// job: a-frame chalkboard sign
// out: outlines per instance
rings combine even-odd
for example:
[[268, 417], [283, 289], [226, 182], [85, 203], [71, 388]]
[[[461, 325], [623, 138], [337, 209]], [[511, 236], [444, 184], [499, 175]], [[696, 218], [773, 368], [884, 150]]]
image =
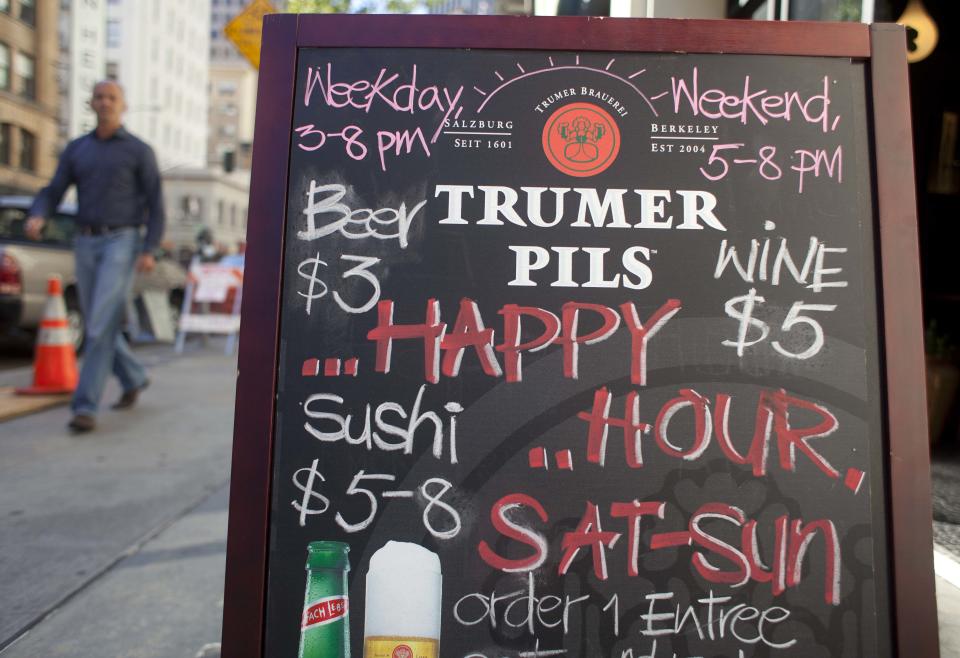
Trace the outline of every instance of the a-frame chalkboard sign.
[[419, 658], [583, 657], [929, 657], [937, 655], [917, 239], [904, 35], [897, 25], [545, 18], [274, 15], [265, 18], [255, 141], [236, 411], [223, 638], [223, 655]]

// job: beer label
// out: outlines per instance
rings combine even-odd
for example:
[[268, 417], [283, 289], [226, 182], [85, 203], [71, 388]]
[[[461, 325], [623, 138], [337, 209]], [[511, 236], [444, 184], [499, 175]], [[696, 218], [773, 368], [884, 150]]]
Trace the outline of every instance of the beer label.
[[417, 637], [381, 636], [365, 637], [364, 646], [364, 658], [438, 658], [438, 647], [439, 643], [437, 639]]
[[302, 629], [306, 629], [328, 624], [343, 618], [347, 615], [348, 609], [348, 597], [345, 595], [326, 597], [307, 604], [304, 610], [302, 622]]

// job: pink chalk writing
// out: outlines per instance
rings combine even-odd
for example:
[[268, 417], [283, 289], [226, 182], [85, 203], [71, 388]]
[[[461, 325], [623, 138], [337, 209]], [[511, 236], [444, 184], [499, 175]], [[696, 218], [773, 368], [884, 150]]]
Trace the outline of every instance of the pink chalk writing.
[[456, 111], [459, 106], [464, 87], [450, 88], [435, 84], [420, 85], [418, 79], [418, 67], [414, 64], [408, 72], [391, 72], [385, 67], [380, 69], [375, 80], [362, 79], [351, 81], [339, 81], [335, 79], [332, 63], [327, 63], [326, 67], [308, 67], [303, 102], [306, 107], [310, 107], [318, 91], [321, 102], [330, 108], [339, 109], [348, 107], [368, 113], [376, 106], [384, 106], [395, 112], [410, 114], [421, 112], [443, 112], [442, 117], [437, 124], [437, 129], [430, 142], [435, 143], [444, 122]]
[[836, 124], [836, 117], [830, 113], [830, 82], [827, 76], [822, 77], [822, 92], [804, 96], [798, 91], [771, 92], [766, 89], [752, 89], [750, 75], [744, 76], [742, 88], [731, 91], [711, 86], [709, 82], [701, 84], [698, 67], [694, 67], [691, 78], [671, 76], [671, 94], [674, 112], [679, 114], [684, 107], [695, 116], [702, 116], [711, 119], [734, 119], [745, 125], [755, 121], [765, 125], [774, 119], [790, 122], [796, 120], [819, 125], [824, 133], [829, 132]]

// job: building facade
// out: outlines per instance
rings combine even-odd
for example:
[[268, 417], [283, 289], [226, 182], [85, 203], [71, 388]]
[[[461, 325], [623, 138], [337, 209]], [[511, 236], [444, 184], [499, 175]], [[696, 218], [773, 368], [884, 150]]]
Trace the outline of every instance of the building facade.
[[220, 64], [232, 63], [249, 65], [246, 60], [224, 34], [224, 28], [233, 18], [244, 10], [250, 0], [212, 0], [211, 4], [210, 47], [210, 57], [211, 63]]
[[59, 145], [57, 116], [60, 102], [57, 80], [58, 47], [57, 42], [58, 7], [56, 2], [29, 0], [0, 0], [0, 193], [34, 193], [47, 182], [55, 170]]
[[208, 59], [200, 54], [208, 52], [210, 39], [210, 0], [110, 0], [107, 10], [107, 75], [118, 80], [124, 87], [128, 105], [125, 123], [129, 130], [154, 146], [162, 171], [205, 166], [207, 150], [207, 109]]
[[437, 0], [426, 3], [426, 7], [429, 13], [438, 14], [498, 15], [532, 15], [534, 10], [533, 0]]
[[60, 0], [59, 34], [60, 46], [59, 88], [62, 99], [60, 111], [60, 140], [62, 144], [95, 128], [96, 117], [89, 104], [94, 84], [106, 77], [106, 18], [107, 0]]
[[208, 129], [207, 161], [209, 167], [227, 170], [250, 170], [251, 160], [258, 73], [245, 61], [219, 63], [211, 59], [208, 104]]
[[229, 174], [209, 169], [179, 169], [165, 173], [163, 193], [167, 217], [165, 242], [172, 252], [192, 252], [197, 243], [197, 236], [204, 230], [208, 231], [214, 243], [224, 252], [236, 252], [238, 243], [245, 241], [247, 221], [247, 208], [249, 192], [249, 175], [245, 172], [236, 172]]
[[211, 8], [209, 93], [208, 98], [208, 117], [209, 131], [207, 149], [207, 166], [229, 170], [250, 170], [258, 73], [227, 38], [224, 33], [225, 26], [244, 10], [248, 0], [213, 0]]

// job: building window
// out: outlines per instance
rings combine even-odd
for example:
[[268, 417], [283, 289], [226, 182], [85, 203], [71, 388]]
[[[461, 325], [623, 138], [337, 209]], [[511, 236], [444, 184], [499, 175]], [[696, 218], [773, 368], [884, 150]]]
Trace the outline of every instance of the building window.
[[10, 49], [6, 44], [0, 43], [0, 89], [9, 90], [10, 86]]
[[217, 205], [218, 203], [217, 218], [217, 224], [222, 226], [224, 221], [224, 200], [218, 200]]
[[34, 99], [36, 95], [35, 62], [34, 58], [19, 52], [16, 54], [15, 63], [16, 73], [20, 82], [18, 93], [27, 99]]
[[0, 12], [6, 13], [10, 13], [10, 0], [0, 0]]
[[35, 0], [20, 0], [19, 5], [19, 19], [27, 24], [34, 25], [36, 17]]
[[32, 133], [24, 129], [20, 129], [20, 145], [19, 164], [20, 168], [29, 171], [35, 171], [36, 167], [35, 158], [35, 149], [36, 151], [35, 137]]
[[0, 124], [0, 165], [5, 165], [9, 166], [11, 163], [11, 143], [13, 126], [8, 123]]
[[197, 223], [201, 222], [203, 206], [201, 197], [192, 195], [187, 195], [181, 198], [182, 214], [182, 221], [184, 224]]
[[107, 22], [106, 39], [108, 48], [119, 48], [121, 43], [121, 27], [120, 22], [116, 19], [109, 19]]

